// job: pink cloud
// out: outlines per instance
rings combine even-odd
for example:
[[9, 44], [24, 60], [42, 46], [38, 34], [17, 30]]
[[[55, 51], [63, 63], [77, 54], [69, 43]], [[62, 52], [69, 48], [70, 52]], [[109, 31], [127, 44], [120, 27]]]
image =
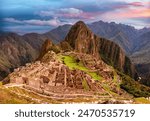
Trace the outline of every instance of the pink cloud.
[[115, 8], [118, 8], [114, 11], [110, 11], [104, 14], [104, 18], [107, 18], [107, 20], [113, 18], [111, 19], [118, 20], [122, 20], [136, 18], [149, 18], [150, 16], [150, 2], [130, 2], [132, 3], [127, 3], [129, 4], [115, 6]]
[[122, 22], [127, 23], [131, 25], [135, 25], [137, 28], [141, 28], [145, 26], [149, 26], [149, 22], [148, 24], [145, 20], [148, 20], [150, 17], [150, 8], [148, 7], [141, 7], [138, 9], [133, 7], [132, 9], [132, 7], [130, 8], [120, 9], [113, 11], [108, 12], [104, 14], [97, 16], [97, 19], [95, 20], [103, 19], [101, 20], [112, 22], [110, 21], [114, 21], [119, 23], [121, 23], [119, 22], [124, 23]]
[[141, 7], [145, 7], [147, 3], [145, 2], [129, 2], [131, 3], [121, 4], [114, 6], [114, 8], [119, 9], [124, 9], [133, 7], [137, 8], [137, 9]]
[[144, 8], [140, 9], [129, 9], [125, 11], [123, 11], [117, 14], [119, 18], [130, 18], [143, 17], [150, 17], [150, 9]]
[[129, 3], [128, 5], [136, 7], [143, 7], [144, 5], [144, 3], [142, 2], [131, 2], [133, 3]]

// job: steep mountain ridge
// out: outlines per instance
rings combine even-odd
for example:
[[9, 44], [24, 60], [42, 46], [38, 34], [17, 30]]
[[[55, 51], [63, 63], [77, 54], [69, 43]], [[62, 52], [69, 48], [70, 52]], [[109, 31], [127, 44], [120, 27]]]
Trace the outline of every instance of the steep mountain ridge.
[[129, 30], [133, 32], [131, 33], [135, 33], [132, 35], [135, 35], [136, 31], [134, 28], [126, 26], [124, 26], [120, 24], [115, 24], [114, 22], [108, 23], [106, 21], [106, 23], [102, 21], [98, 21], [100, 22], [95, 22], [89, 25], [89, 26], [91, 29], [96, 35], [104, 37], [113, 41], [120, 45], [120, 47], [122, 47], [126, 53], [127, 54], [131, 53], [131, 49], [133, 45], [133, 42], [130, 40], [134, 40], [132, 38], [132, 36], [130, 36], [131, 32], [130, 34], [127, 32], [126, 31], [127, 28], [129, 32]]
[[41, 34], [33, 33], [28, 33], [30, 34], [26, 34], [22, 36], [22, 39], [24, 39], [24, 41], [28, 42], [33, 48], [37, 50], [37, 52], [40, 52], [41, 46], [44, 42], [46, 38], [47, 37], [42, 36]]
[[[145, 63], [150, 63], [150, 58], [149, 60], [150, 56], [150, 53], [149, 55], [150, 49], [150, 32], [148, 32], [141, 35], [141, 36], [137, 38], [138, 47], [137, 45], [134, 49], [134, 51], [131, 57], [133, 58], [134, 62], [138, 64], [139, 63], [143, 63], [147, 64]], [[139, 61], [141, 62], [139, 62], [138, 58], [139, 58], [143, 59]]]
[[59, 43], [60, 42], [65, 38], [71, 27], [71, 25], [67, 24], [69, 25], [65, 24], [67, 25], [60, 26], [50, 31], [43, 34], [45, 36], [52, 39], [54, 41], [52, 42]]
[[36, 49], [32, 48], [32, 46], [22, 39], [22, 37], [14, 33], [7, 33], [9, 34], [4, 34], [0, 36], [0, 56], [1, 54], [0, 59], [0, 65], [1, 79], [3, 78], [9, 73], [13, 71], [13, 69], [21, 65], [23, 65], [28, 62], [30, 62], [36, 59], [37, 55]]
[[137, 71], [138, 69], [139, 74], [142, 78], [141, 81], [142, 83], [147, 85], [150, 86], [150, 53], [149, 55], [150, 51], [150, 32], [148, 32], [143, 34], [138, 38], [137, 39], [138, 47], [137, 45], [134, 49], [134, 53], [131, 56], [131, 58], [136, 65]]
[[120, 71], [130, 76], [135, 79], [137, 79], [137, 73], [135, 68], [133, 64], [129, 58], [130, 57], [127, 57], [122, 49], [115, 43], [110, 41], [103, 38], [101, 38], [100, 45], [100, 51], [99, 51], [104, 61], [109, 64], [113, 66]]
[[97, 36], [89, 29], [87, 27], [82, 21], [78, 21], [74, 26], [73, 25], [70, 31], [66, 37], [64, 41], [68, 42], [71, 46], [76, 52], [90, 54], [99, 59], [100, 58], [101, 58], [106, 62], [109, 64], [110, 64], [119, 70], [134, 78], [135, 78], [136, 72], [133, 65], [132, 64], [130, 60], [125, 54], [123, 51], [118, 45], [111, 41], [104, 38], [99, 37]]

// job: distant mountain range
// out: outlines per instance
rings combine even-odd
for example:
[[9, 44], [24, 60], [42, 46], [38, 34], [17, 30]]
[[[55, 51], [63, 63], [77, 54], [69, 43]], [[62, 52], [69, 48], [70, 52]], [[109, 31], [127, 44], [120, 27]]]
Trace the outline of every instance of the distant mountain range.
[[[0, 47], [2, 48], [0, 54], [1, 52], [0, 65], [0, 69], [2, 78], [4, 77], [14, 68], [27, 62], [30, 62], [34, 60], [38, 57], [40, 50], [41, 47], [45, 40], [49, 38], [50, 39], [55, 43], [58, 43], [64, 40], [71, 27], [71, 25], [64, 25], [56, 28], [46, 33], [42, 34], [32, 33], [21, 36], [14, 33], [9, 33], [1, 34], [0, 37]], [[150, 49], [150, 40], [149, 42], [150, 36], [150, 28], [145, 28], [138, 30], [131, 26], [126, 25], [122, 24], [117, 24], [113, 22], [109, 23], [101, 21], [100, 21], [89, 24], [88, 23], [88, 27], [97, 35], [108, 39], [118, 44], [132, 60], [137, 66], [137, 69], [139, 73], [143, 78], [150, 73], [148, 64], [150, 63], [150, 53], [149, 55]], [[142, 71], [143, 69], [148, 71], [149, 72]], [[24, 49], [23, 53], [20, 50]], [[142, 69], [141, 67], [140, 65], [142, 65]], [[147, 77], [146, 80], [148, 80]]]

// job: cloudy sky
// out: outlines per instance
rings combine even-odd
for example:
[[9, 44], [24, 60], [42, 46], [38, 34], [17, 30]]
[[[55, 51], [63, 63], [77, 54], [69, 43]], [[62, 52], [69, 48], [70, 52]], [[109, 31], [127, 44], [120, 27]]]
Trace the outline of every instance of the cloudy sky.
[[102, 20], [106, 22], [113, 22], [127, 24], [127, 25], [131, 25], [137, 28], [150, 27], [150, 0], [1, 0], [0, 11], [0, 29], [4, 31], [12, 31], [23, 34], [26, 33], [33, 32], [37, 32], [42, 33], [47, 31], [60, 25], [67, 24], [72, 24], [79, 20], [82, 20], [86, 22], [86, 23], [90, 23], [96, 21]]

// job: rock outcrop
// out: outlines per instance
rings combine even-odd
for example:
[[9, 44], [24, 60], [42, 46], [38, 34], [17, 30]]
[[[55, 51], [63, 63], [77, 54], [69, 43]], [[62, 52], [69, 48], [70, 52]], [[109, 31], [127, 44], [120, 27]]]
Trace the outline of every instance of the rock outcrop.
[[41, 48], [40, 54], [37, 60], [43, 59], [42, 58], [47, 52], [51, 50], [55, 52], [56, 53], [60, 52], [60, 50], [58, 46], [52, 43], [54, 42], [50, 41], [52, 40], [46, 39]]
[[110, 64], [120, 71], [121, 71], [126, 74], [132, 77], [132, 78], [136, 78], [136, 72], [133, 65], [132, 64], [130, 60], [125, 54], [121, 48], [115, 43], [111, 41], [104, 38], [99, 37], [94, 34], [84, 23], [85, 22], [79, 21], [73, 26], [72, 27], [70, 31], [66, 37], [64, 41], [69, 43], [70, 45], [76, 52], [90, 54], [97, 58], [98, 59], [102, 58], [106, 63]]
[[41, 59], [49, 50], [53, 45], [52, 41], [48, 39], [44, 42], [44, 43], [41, 48], [40, 54], [38, 58], [39, 59]]

